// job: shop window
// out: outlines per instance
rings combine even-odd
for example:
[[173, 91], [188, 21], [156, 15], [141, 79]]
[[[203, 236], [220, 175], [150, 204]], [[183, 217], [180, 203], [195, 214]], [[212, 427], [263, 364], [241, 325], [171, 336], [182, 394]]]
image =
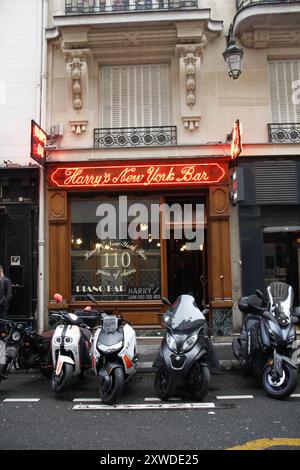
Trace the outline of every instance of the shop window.
[[[92, 293], [98, 301], [122, 301], [157, 300], [161, 299], [161, 246], [160, 239], [152, 239], [150, 220], [142, 226], [141, 230], [146, 233], [145, 238], [140, 237], [136, 240], [120, 238], [110, 239], [102, 240], [98, 238], [96, 230], [100, 217], [96, 215], [97, 209], [102, 203], [108, 203], [115, 207], [118, 233], [119, 207], [119, 200], [115, 198], [108, 198], [104, 200], [71, 200], [71, 257], [72, 297], [73, 301], [79, 301], [86, 300], [86, 293]], [[135, 203], [141, 202], [147, 207], [150, 219], [150, 208], [152, 203], [159, 204], [159, 200], [149, 199], [133, 199], [128, 200], [128, 208]], [[134, 217], [130, 217], [126, 226], [132, 221]], [[158, 223], [158, 236], [160, 233], [160, 228]]]

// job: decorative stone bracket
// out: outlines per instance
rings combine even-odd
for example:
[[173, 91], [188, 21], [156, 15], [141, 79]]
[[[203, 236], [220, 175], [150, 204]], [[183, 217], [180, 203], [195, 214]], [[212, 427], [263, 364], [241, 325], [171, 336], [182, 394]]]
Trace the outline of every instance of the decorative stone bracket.
[[202, 53], [206, 42], [205, 43], [205, 39], [201, 44], [182, 44], [176, 46], [176, 54], [182, 58], [185, 66], [186, 80], [186, 103], [188, 107], [192, 108], [196, 103], [196, 71], [197, 64]]
[[202, 116], [191, 116], [193, 117], [187, 116], [185, 116], [181, 118], [185, 129], [192, 131], [199, 128], [201, 117]]
[[83, 120], [81, 121], [69, 121], [71, 128], [72, 132], [78, 135], [79, 135], [86, 131], [88, 122], [87, 120]]

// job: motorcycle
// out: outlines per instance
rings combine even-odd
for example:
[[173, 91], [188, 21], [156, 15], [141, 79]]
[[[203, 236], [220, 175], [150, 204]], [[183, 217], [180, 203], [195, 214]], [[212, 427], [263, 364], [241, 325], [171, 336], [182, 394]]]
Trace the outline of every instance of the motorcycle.
[[0, 343], [0, 381], [7, 379], [12, 366], [17, 370], [39, 369], [43, 376], [50, 378], [52, 374], [52, 367], [50, 349], [52, 332], [41, 334], [34, 331], [23, 322], [18, 322], [2, 319], [3, 328], [1, 328]]
[[244, 370], [256, 373], [261, 379], [263, 388], [270, 397], [280, 399], [290, 396], [297, 386], [298, 374], [298, 367], [293, 358], [293, 344], [296, 340], [296, 331], [295, 326], [300, 320], [300, 308], [293, 309], [293, 290], [290, 285], [279, 282], [273, 282], [267, 288], [267, 299], [265, 299], [261, 291], [257, 290], [255, 295], [240, 298], [239, 309], [246, 315], [239, 338], [234, 338], [232, 345], [233, 352]]
[[167, 299], [163, 297], [162, 302], [170, 308], [163, 314], [163, 323], [167, 330], [153, 365], [157, 370], [155, 378], [155, 387], [159, 398], [163, 400], [169, 399], [173, 394], [177, 385], [181, 383], [185, 385], [194, 399], [199, 400], [203, 399], [208, 393], [211, 379], [210, 366], [210, 362], [215, 353], [213, 347], [208, 338], [208, 325], [205, 319], [208, 310], [200, 311], [192, 295], [180, 295], [173, 304]]
[[[97, 312], [88, 311], [89, 316], [82, 317], [82, 315], [60, 311], [58, 312], [51, 312], [51, 317], [60, 319], [63, 323], [56, 327], [52, 340], [52, 353], [53, 371], [51, 383], [51, 387], [54, 392], [59, 393], [66, 391], [70, 388], [71, 381], [73, 376], [83, 377], [86, 370], [91, 368], [90, 352], [92, 344], [92, 337], [91, 328], [83, 322], [88, 318], [92, 320], [96, 318]], [[85, 313], [86, 311], [80, 311], [79, 313]]]
[[[92, 356], [92, 367], [99, 380], [99, 392], [103, 403], [110, 405], [115, 404], [122, 394], [124, 386], [132, 378], [136, 371], [138, 362], [137, 353], [137, 348], [135, 331], [130, 325], [122, 316], [108, 315], [98, 307], [101, 314], [100, 327], [96, 330], [93, 341]], [[94, 303], [98, 305], [96, 301], [92, 295], [88, 294], [87, 298]]]

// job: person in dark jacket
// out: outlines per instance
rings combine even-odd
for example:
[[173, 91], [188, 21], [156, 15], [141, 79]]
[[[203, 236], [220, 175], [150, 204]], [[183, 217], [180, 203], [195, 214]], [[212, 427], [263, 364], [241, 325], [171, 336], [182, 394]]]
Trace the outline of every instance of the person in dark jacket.
[[3, 266], [0, 265], [0, 318], [2, 318], [6, 319], [10, 301], [12, 297], [12, 285], [11, 280], [7, 277], [6, 277], [4, 273]]

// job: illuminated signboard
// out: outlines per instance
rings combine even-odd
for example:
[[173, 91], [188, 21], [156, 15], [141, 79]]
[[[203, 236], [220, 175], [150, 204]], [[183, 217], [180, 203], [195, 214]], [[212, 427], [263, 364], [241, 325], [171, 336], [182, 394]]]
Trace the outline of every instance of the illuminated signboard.
[[234, 124], [233, 131], [232, 131], [231, 152], [231, 156], [232, 160], [234, 160], [241, 154], [242, 150], [242, 128], [241, 124], [239, 120], [235, 120], [237, 121]]
[[43, 129], [33, 120], [31, 122], [31, 158], [35, 160], [39, 164], [43, 165], [45, 158], [45, 148], [47, 141], [47, 135]]
[[98, 165], [100, 166], [82, 166], [78, 165], [57, 167], [50, 170], [48, 182], [49, 186], [64, 188], [103, 188], [126, 187], [151, 187], [193, 185], [207, 185], [227, 180], [227, 163], [180, 163], [168, 164], [164, 163], [138, 164], [133, 163], [113, 166]]
[[231, 176], [231, 199], [234, 206], [237, 203], [245, 200], [245, 194], [244, 177], [243, 168], [241, 167], [237, 167]]

